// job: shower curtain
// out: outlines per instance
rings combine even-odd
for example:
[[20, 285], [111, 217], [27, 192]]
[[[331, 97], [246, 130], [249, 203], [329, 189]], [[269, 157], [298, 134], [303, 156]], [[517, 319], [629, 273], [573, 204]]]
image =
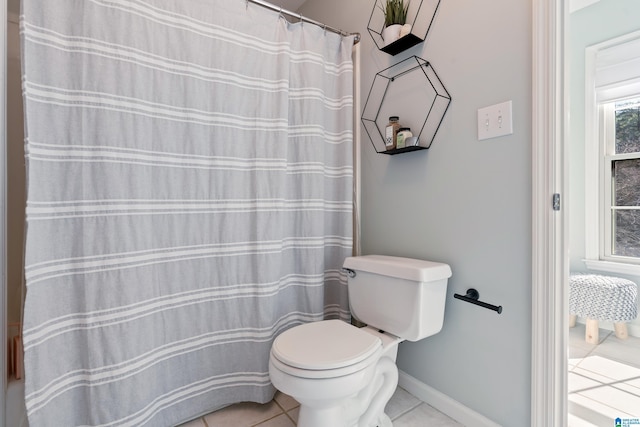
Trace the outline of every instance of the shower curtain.
[[269, 348], [274, 338], [288, 327], [325, 318], [349, 318], [345, 278], [339, 268], [352, 249], [352, 37], [341, 37], [309, 23], [289, 23], [276, 12], [242, 0], [23, 0], [21, 14], [28, 178], [24, 332], [26, 400], [30, 426], [172, 426], [238, 401], [267, 402], [275, 394], [268, 375]]

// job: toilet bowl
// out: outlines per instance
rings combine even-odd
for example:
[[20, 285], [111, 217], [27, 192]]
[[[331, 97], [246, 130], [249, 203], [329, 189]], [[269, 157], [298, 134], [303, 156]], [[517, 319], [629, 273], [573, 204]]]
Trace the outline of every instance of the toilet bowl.
[[[397, 387], [398, 375], [394, 359], [399, 339], [395, 337], [381, 337], [382, 333], [372, 328], [358, 328], [339, 320], [327, 320], [294, 327], [277, 337], [272, 347], [269, 366], [271, 381], [277, 389], [295, 398], [301, 405], [297, 426], [306, 427], [334, 426], [339, 427], [373, 426], [390, 427], [392, 423], [384, 413], [384, 407]], [[372, 399], [374, 395], [378, 396], [376, 400]]]
[[284, 332], [275, 339], [270, 352], [269, 372], [272, 383], [280, 391], [291, 396], [301, 404], [297, 427], [392, 427], [392, 422], [383, 411], [398, 385], [398, 372], [395, 363], [399, 343], [404, 340], [417, 341], [439, 332], [443, 322], [447, 281], [451, 274], [451, 268], [445, 264], [413, 259], [373, 255], [350, 258], [345, 259], [344, 269], [348, 277], [348, 289], [351, 311], [360, 320], [367, 323], [368, 327], [360, 328], [339, 320], [327, 320], [299, 325]]

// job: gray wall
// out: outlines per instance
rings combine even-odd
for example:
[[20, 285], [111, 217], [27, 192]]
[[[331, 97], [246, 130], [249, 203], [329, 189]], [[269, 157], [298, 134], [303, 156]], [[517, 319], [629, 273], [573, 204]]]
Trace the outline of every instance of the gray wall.
[[[628, 33], [640, 30], [640, 2], [636, 0], [600, 0], [599, 2], [571, 14], [569, 25], [570, 32], [569, 43], [569, 66], [572, 74], [569, 80], [570, 98], [570, 250], [571, 271], [576, 272], [598, 273], [595, 271], [588, 271], [582, 260], [585, 258], [585, 206], [585, 150], [584, 146], [585, 128], [585, 48]], [[640, 319], [631, 324], [630, 333], [640, 330]], [[620, 276], [628, 278], [640, 284], [640, 276]], [[602, 274], [617, 275], [603, 272]]]
[[[398, 363], [401, 370], [500, 424], [524, 426], [530, 423], [531, 313], [531, 34], [532, 6], [530, 0], [496, 0], [489, 2], [443, 0], [427, 41], [394, 57], [377, 50], [366, 28], [375, 0], [308, 0], [300, 10], [302, 14], [329, 25], [362, 34], [362, 103], [363, 107], [375, 73], [411, 55], [416, 55], [431, 62], [453, 99], [452, 103], [431, 149], [394, 156], [377, 154], [363, 130], [362, 252], [420, 258], [449, 263], [454, 271], [449, 285], [444, 326], [439, 334], [416, 343], [404, 342], [400, 347]], [[482, 141], [477, 140], [477, 108], [513, 99], [514, 135]], [[463, 294], [469, 286], [479, 289], [481, 299], [505, 307], [502, 315], [452, 298], [455, 292]]]

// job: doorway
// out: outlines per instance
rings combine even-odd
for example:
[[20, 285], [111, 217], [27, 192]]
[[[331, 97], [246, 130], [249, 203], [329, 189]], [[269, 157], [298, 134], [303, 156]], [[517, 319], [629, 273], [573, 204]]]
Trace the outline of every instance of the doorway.
[[[568, 329], [568, 280], [571, 267], [569, 253], [570, 232], [568, 212], [570, 191], [569, 186], [569, 136], [570, 65], [566, 61], [568, 42], [568, 31], [571, 3], [595, 7], [601, 7], [612, 1], [606, 0], [587, 0], [583, 1], [559, 0], [533, 0], [533, 71], [532, 86], [533, 98], [532, 173], [533, 195], [532, 314], [532, 426], [568, 425], [568, 387], [567, 346], [569, 342]], [[617, 7], [631, 7], [633, 1], [616, 1]], [[559, 197], [559, 210], [554, 210], [552, 202], [556, 193]]]
[[[632, 263], [637, 256], [638, 244], [624, 239], [623, 232], [637, 236], [640, 231], [625, 224], [626, 207], [621, 207], [618, 219], [608, 218], [607, 211], [614, 212], [606, 201], [620, 198], [603, 195], [610, 191], [616, 193], [623, 182], [621, 175], [616, 186], [610, 174], [616, 162], [617, 147], [626, 144], [623, 138], [616, 137], [617, 133], [622, 134], [629, 118], [635, 119], [640, 93], [640, 66], [629, 60], [640, 51], [640, 22], [628, 16], [640, 14], [640, 3], [627, 1], [599, 0], [571, 7], [566, 17], [567, 35], [565, 61], [570, 74], [565, 93], [570, 114], [566, 144], [570, 164], [565, 172], [569, 183], [570, 202], [568, 224], [571, 273], [596, 274], [625, 279], [640, 284], [640, 265]], [[574, 328], [570, 329], [568, 364], [568, 426], [599, 425], [614, 425], [617, 418], [624, 420], [640, 416], [640, 335], [640, 320], [631, 320], [625, 323], [629, 337], [623, 340], [615, 335], [613, 322], [600, 322], [599, 339], [596, 343], [586, 343], [584, 319]], [[639, 148], [640, 118], [632, 136], [634, 147], [622, 150], [627, 152], [625, 163], [637, 166], [637, 161], [631, 159]], [[607, 138], [613, 143], [605, 151]]]

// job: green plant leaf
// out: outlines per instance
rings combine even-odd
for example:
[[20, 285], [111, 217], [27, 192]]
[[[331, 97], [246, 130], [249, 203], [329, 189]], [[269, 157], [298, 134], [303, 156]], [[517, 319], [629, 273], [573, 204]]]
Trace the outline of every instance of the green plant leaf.
[[408, 9], [410, 1], [405, 4], [404, 0], [385, 0], [383, 5], [378, 5], [383, 12], [385, 17], [385, 26], [396, 24], [404, 25], [406, 22]]

